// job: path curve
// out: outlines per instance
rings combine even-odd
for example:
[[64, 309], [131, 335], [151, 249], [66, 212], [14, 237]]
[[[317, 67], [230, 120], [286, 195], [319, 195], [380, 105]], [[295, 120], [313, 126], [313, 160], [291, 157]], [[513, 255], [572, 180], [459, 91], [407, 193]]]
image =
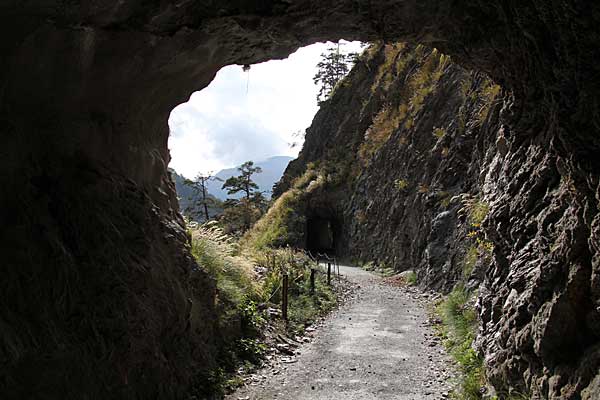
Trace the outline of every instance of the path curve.
[[355, 298], [333, 313], [316, 332], [314, 341], [300, 347], [296, 362], [280, 367], [268, 367], [258, 372], [256, 381], [225, 398], [229, 400], [265, 400], [269, 399], [312, 400], [331, 399], [340, 400], [391, 399], [430, 400], [448, 398], [453, 368], [448, 357], [429, 325], [425, 302], [415, 290], [391, 286], [385, 283], [381, 277], [355, 267], [341, 266], [341, 273], [349, 280], [359, 285]]

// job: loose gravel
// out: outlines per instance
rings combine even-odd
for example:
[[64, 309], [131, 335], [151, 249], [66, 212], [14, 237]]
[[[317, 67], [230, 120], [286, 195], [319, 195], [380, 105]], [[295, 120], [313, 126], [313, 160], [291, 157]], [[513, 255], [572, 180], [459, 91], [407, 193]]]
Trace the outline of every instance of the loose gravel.
[[337, 400], [392, 399], [430, 400], [447, 398], [453, 385], [455, 368], [432, 328], [427, 309], [429, 295], [421, 293], [416, 289], [387, 284], [381, 277], [358, 268], [342, 266], [341, 271], [346, 278], [357, 285], [354, 297], [338, 310], [331, 314], [320, 327], [310, 333], [315, 339], [298, 347], [294, 354], [257, 372], [248, 379], [246, 385], [225, 398], [229, 400], [304, 399], [333, 399]]

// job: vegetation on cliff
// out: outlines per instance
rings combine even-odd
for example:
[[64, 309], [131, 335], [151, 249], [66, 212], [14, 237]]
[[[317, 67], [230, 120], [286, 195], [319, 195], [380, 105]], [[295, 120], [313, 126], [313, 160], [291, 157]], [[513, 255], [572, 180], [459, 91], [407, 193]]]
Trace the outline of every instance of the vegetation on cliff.
[[474, 305], [474, 295], [470, 291], [459, 285], [438, 305], [437, 311], [443, 322], [439, 331], [444, 340], [444, 344], [459, 366], [461, 373], [459, 388], [452, 394], [456, 399], [465, 400], [475, 400], [480, 399], [482, 394], [481, 389], [485, 384], [483, 359], [472, 347], [477, 331], [478, 321]]
[[257, 249], [276, 248], [290, 245], [298, 247], [303, 247], [304, 226], [306, 222], [304, 201], [311, 192], [321, 187], [324, 183], [324, 176], [316, 170], [314, 165], [307, 168], [304, 174], [294, 180], [292, 187], [276, 199], [267, 212], [252, 228], [241, 241], [247, 246]]
[[[465, 71], [452, 63], [450, 58], [433, 49], [399, 43], [391, 45], [374, 44], [360, 58], [355, 69], [346, 77], [347, 86], [339, 89], [321, 109], [307, 135], [305, 146], [297, 161], [292, 162], [280, 185], [281, 203], [252, 234], [250, 243], [283, 245], [299, 238], [286, 234], [294, 223], [312, 212], [331, 219], [328, 209], [343, 209], [343, 244], [340, 253], [352, 257], [359, 263], [392, 273], [408, 269], [415, 270], [419, 284], [451, 292], [439, 309], [444, 321], [443, 330], [450, 351], [455, 357], [463, 373], [460, 389], [454, 393], [457, 398], [472, 399], [481, 398], [481, 388], [487, 384], [481, 353], [474, 343], [479, 322], [474, 307], [477, 287], [491, 262], [494, 246], [486, 234], [484, 221], [491, 208], [481, 192], [476, 165], [485, 157], [479, 153], [492, 142], [486, 136], [496, 130], [501, 90], [488, 76]], [[309, 191], [298, 182], [319, 182], [319, 190]], [[338, 179], [332, 180], [326, 172], [336, 169]], [[345, 151], [338, 150], [343, 142]]]

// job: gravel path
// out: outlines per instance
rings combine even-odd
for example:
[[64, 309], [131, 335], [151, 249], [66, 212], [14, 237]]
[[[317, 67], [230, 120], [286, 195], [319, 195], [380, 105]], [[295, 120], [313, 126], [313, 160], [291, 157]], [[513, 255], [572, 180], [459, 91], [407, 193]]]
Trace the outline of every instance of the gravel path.
[[447, 397], [454, 369], [447, 355], [431, 329], [425, 308], [426, 300], [415, 289], [399, 288], [386, 284], [381, 277], [354, 267], [341, 267], [342, 274], [351, 281], [360, 285], [354, 299], [332, 314], [314, 334], [315, 340], [300, 347], [297, 356], [286, 360], [288, 363], [270, 366], [258, 372], [251, 383], [228, 396], [227, 400], [274, 399], [333, 399], [337, 400], [370, 399], [443, 399]]

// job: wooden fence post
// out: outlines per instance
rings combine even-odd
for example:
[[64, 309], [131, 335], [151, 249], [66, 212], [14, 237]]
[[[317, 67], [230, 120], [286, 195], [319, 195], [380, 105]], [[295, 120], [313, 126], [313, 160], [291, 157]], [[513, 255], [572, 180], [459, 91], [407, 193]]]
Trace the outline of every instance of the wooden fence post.
[[331, 262], [328, 262], [327, 279], [327, 284], [330, 285], [331, 285]]
[[283, 320], [287, 322], [288, 320], [288, 274], [286, 273], [287, 274], [283, 274], [282, 297], [282, 316]]
[[310, 292], [313, 296], [315, 293], [315, 269], [313, 268], [311, 268], [310, 273]]

